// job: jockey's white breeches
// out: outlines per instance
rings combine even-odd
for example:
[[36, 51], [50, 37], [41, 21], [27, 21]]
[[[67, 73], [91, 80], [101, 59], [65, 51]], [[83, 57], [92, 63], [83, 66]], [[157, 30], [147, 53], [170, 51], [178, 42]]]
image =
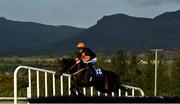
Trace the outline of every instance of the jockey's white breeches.
[[90, 63], [91, 64], [95, 64], [97, 62], [97, 58], [96, 57], [94, 58], [93, 59], [86, 62], [87, 64]]

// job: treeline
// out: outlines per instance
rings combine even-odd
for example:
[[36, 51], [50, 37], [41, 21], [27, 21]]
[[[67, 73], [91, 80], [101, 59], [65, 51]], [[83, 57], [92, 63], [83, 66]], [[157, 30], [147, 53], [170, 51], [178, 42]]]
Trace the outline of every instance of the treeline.
[[[134, 52], [127, 52], [123, 50], [117, 50], [115, 54], [111, 56], [107, 56], [102, 50], [98, 54], [98, 61], [97, 66], [104, 69], [111, 70], [116, 73], [117, 73], [123, 85], [124, 84], [134, 86], [142, 88], [145, 93], [146, 96], [154, 96], [154, 90], [155, 70], [155, 53], [150, 51], [144, 54], [138, 54]], [[157, 77], [157, 96], [179, 96], [180, 94], [180, 52], [178, 51], [176, 52], [162, 52], [158, 53], [158, 58]]]
[[[149, 51], [149, 52], [143, 54], [139, 54], [133, 51], [129, 52], [122, 50], [118, 50], [112, 55], [106, 55], [104, 51], [100, 50], [97, 54], [98, 61], [95, 67], [98, 67], [106, 70], [110, 70], [114, 72], [118, 75], [120, 79], [122, 84], [134, 86], [139, 87], [144, 91], [146, 96], [154, 96], [154, 72], [155, 67], [154, 62], [155, 56], [154, 52]], [[157, 81], [157, 96], [180, 96], [180, 82], [179, 84], [180, 78], [180, 52], [178, 51], [172, 53], [160, 52], [158, 54], [158, 60]], [[56, 56], [54, 57], [46, 56], [46, 59], [45, 57], [41, 57], [37, 59], [33, 58], [28, 58], [24, 59], [17, 57], [13, 63], [11, 58], [10, 57], [9, 62], [7, 59], [3, 58], [0, 59], [1, 62], [0, 67], [1, 73], [0, 76], [0, 96], [13, 96], [13, 73], [15, 68], [20, 65], [24, 65], [46, 69], [51, 70], [55, 70], [56, 64], [56, 59], [61, 57]], [[28, 76], [27, 71], [22, 70], [18, 75], [18, 96], [26, 96], [27, 91], [26, 89], [28, 86]], [[40, 72], [40, 95], [44, 95], [44, 74]], [[33, 94], [31, 95], [36, 96], [36, 72], [32, 73], [32, 86], [34, 86], [32, 89]], [[52, 96], [52, 83], [48, 83], [48, 94]], [[3, 74], [5, 73], [1, 69], [5, 69], [4, 70], [8, 69], [10, 73], [11, 74]], [[60, 87], [56, 87], [57, 94], [60, 95]], [[51, 78], [48, 74], [48, 82], [52, 82], [52, 76]], [[60, 86], [60, 82], [61, 81], [57, 80], [56, 81], [57, 86]], [[66, 89], [67, 84], [66, 83], [64, 89]], [[64, 92], [67, 93], [67, 91]]]

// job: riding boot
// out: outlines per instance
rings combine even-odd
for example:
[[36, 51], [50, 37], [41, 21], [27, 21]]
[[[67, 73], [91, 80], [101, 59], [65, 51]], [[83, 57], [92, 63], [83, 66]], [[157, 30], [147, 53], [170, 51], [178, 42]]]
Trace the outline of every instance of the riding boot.
[[88, 75], [90, 79], [88, 80], [91, 81], [93, 76], [94, 76], [93, 73], [92, 64], [87, 64], [86, 67], [88, 71]]

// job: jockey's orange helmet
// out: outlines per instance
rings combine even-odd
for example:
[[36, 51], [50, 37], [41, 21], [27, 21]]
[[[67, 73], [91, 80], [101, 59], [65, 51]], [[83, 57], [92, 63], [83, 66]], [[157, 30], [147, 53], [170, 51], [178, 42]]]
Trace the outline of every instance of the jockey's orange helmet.
[[79, 49], [84, 48], [85, 48], [85, 44], [83, 42], [79, 42], [77, 45], [77, 48], [81, 48]]

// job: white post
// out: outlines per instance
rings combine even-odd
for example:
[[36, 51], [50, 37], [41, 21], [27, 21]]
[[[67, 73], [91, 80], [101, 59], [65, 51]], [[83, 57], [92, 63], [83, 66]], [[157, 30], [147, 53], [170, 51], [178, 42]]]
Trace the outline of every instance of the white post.
[[55, 96], [55, 77], [54, 76], [55, 74], [52, 75], [53, 79], [53, 96]]
[[158, 65], [157, 53], [158, 51], [162, 51], [162, 49], [151, 49], [151, 51], [155, 51], [155, 75], [154, 88], [154, 96], [158, 95], [157, 94], [157, 63]]
[[[30, 98], [31, 94], [31, 92], [28, 91], [30, 91], [28, 86], [27, 88], [27, 98]], [[26, 103], [29, 104], [29, 102]]]
[[20, 67], [18, 67], [15, 69], [14, 76], [14, 104], [17, 104], [17, 72], [19, 71]]
[[30, 98], [31, 97], [31, 93], [29, 89], [31, 88], [27, 87], [27, 98]]
[[155, 85], [154, 89], [155, 87], [154, 92], [154, 96], [156, 96], [157, 92], [156, 94], [157, 90], [157, 51], [156, 49], [155, 56]]
[[47, 86], [48, 88], [47, 83], [47, 72], [45, 72], [45, 97], [49, 96], [48, 95], [48, 91]]
[[32, 97], [31, 92], [31, 69], [28, 69], [28, 75], [29, 85], [28, 89], [29, 87], [29, 97], [31, 98]]
[[100, 96], [100, 91], [98, 91], [98, 96]]
[[132, 89], [132, 97], [136, 96], [135, 95], [135, 91], [136, 90]]
[[61, 96], [63, 96], [63, 76], [61, 74], [60, 79], [61, 91]]
[[71, 90], [70, 92], [71, 84], [71, 76], [69, 76], [68, 79], [68, 91], [69, 93], [67, 94], [71, 95]]
[[84, 86], [83, 90], [83, 94], [86, 95], [86, 88]]
[[112, 96], [114, 97], [114, 92], [112, 92]]
[[126, 90], [125, 95], [126, 96], [128, 96], [128, 92]]
[[121, 90], [119, 88], [119, 96], [121, 96]]
[[39, 89], [39, 71], [36, 71], [37, 79], [37, 96], [38, 98], [40, 94], [38, 93], [40, 92]]
[[93, 87], [90, 87], [90, 95], [93, 96]]

